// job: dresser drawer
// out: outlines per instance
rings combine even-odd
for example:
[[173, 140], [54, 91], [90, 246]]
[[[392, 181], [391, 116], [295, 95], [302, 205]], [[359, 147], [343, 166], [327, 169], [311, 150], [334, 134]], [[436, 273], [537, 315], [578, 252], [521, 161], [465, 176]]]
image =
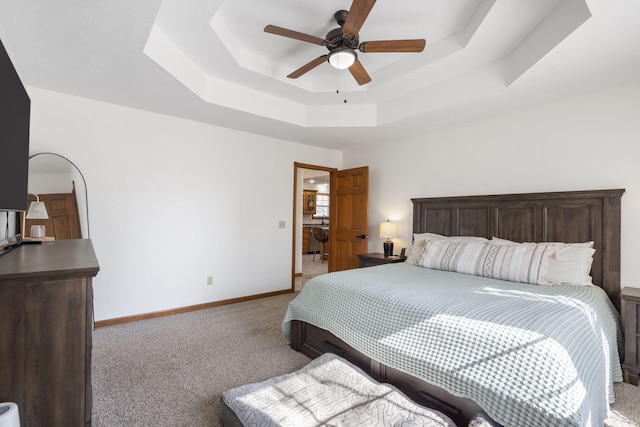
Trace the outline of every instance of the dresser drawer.
[[467, 425], [464, 423], [475, 415], [483, 412], [481, 408], [475, 403], [468, 399], [455, 396], [442, 389], [396, 369], [386, 366], [381, 366], [381, 381], [393, 384], [415, 402], [423, 406], [439, 410], [454, 420], [457, 425]]
[[334, 353], [350, 361], [368, 373], [370, 372], [370, 368], [371, 360], [354, 349], [343, 341], [336, 337], [328, 331], [306, 323], [298, 321], [292, 321], [292, 340], [294, 342], [293, 335], [295, 333], [301, 334], [301, 345], [297, 350], [313, 358], [329, 352]]

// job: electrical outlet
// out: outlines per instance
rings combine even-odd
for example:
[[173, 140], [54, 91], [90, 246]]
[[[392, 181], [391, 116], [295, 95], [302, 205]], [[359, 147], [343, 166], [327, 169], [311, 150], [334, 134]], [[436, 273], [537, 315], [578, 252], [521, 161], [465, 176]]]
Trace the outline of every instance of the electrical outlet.
[[285, 228], [286, 224], [287, 223], [283, 220], [280, 220], [279, 223], [279, 228], [281, 229]]
[[207, 285], [213, 285], [213, 276], [207, 276]]

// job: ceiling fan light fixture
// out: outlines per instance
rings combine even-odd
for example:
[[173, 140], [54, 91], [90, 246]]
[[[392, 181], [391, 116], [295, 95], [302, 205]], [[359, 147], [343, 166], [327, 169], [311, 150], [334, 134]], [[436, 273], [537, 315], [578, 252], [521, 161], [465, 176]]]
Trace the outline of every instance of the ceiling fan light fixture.
[[328, 54], [328, 61], [334, 68], [341, 69], [346, 69], [352, 66], [355, 62], [357, 58], [356, 52], [350, 49], [344, 48], [339, 48], [332, 51]]

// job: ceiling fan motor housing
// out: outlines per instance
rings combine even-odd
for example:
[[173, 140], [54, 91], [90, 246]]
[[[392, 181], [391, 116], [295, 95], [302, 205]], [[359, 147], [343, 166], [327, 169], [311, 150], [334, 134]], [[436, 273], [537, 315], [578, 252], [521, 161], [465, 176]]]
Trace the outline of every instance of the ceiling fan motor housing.
[[359, 44], [359, 37], [357, 36], [352, 38], [344, 36], [342, 33], [342, 28], [337, 28], [333, 30], [326, 34], [327, 48], [331, 51], [340, 48], [344, 47], [352, 49], [357, 49]]

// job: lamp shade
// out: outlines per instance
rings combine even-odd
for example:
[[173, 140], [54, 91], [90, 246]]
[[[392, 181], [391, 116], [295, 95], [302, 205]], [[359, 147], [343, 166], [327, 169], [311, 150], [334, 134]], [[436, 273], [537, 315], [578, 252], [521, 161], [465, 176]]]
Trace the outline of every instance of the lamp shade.
[[40, 201], [38, 196], [35, 195], [37, 200], [32, 202], [29, 206], [26, 216], [26, 219], [49, 219], [48, 213], [46, 209], [45, 203]]
[[396, 237], [396, 224], [388, 221], [380, 223], [380, 237], [383, 238], [391, 238]]
[[353, 65], [357, 58], [357, 54], [352, 50], [343, 48], [339, 48], [330, 52], [328, 56], [328, 62], [334, 67], [338, 69], [347, 69]]

